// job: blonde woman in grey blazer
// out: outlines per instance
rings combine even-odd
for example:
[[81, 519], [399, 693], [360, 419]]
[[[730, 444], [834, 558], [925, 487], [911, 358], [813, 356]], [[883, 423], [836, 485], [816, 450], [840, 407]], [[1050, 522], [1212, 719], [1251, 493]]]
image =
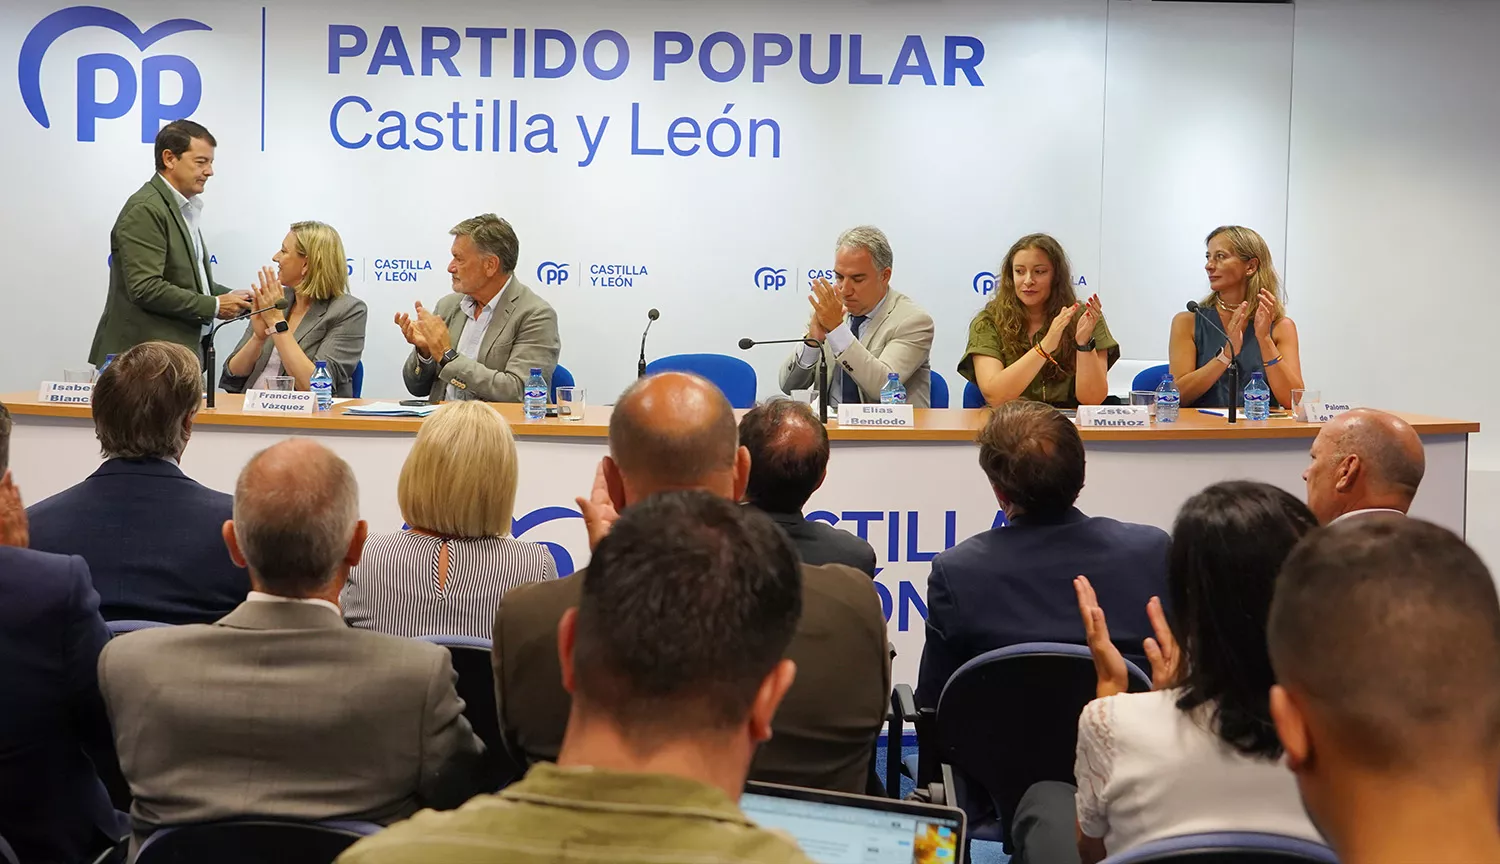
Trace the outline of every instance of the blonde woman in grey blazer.
[[[342, 241], [335, 229], [319, 221], [294, 222], [273, 259], [278, 266], [274, 274], [270, 268], [261, 268], [252, 308], [268, 310], [252, 316], [242, 338], [224, 367], [219, 386], [227, 393], [240, 393], [248, 389], [262, 389], [271, 377], [284, 376], [295, 379], [295, 390], [308, 391], [317, 360], [326, 362], [335, 397], [353, 397], [353, 374], [363, 352], [367, 317], [366, 303], [348, 293], [346, 259]], [[284, 310], [271, 307], [283, 299]]]

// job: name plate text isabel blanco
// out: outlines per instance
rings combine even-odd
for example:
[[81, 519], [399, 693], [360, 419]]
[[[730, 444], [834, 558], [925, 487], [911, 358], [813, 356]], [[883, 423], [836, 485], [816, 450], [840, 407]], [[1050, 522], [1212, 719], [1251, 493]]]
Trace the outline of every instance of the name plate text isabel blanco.
[[1151, 416], [1149, 407], [1142, 405], [1088, 405], [1077, 408], [1077, 424], [1082, 427], [1127, 428], [1135, 428], [1146, 429], [1151, 427]]
[[280, 414], [287, 415], [313, 415], [316, 409], [316, 397], [312, 392], [290, 391], [272, 391], [251, 389], [246, 391], [242, 410], [246, 413]]
[[44, 403], [85, 404], [91, 404], [92, 390], [94, 385], [90, 383], [80, 383], [47, 381], [41, 383], [38, 394], [38, 401]]
[[915, 427], [914, 408], [910, 405], [884, 404], [839, 404], [838, 409], [838, 423], [841, 428], [874, 428], [911, 429]]

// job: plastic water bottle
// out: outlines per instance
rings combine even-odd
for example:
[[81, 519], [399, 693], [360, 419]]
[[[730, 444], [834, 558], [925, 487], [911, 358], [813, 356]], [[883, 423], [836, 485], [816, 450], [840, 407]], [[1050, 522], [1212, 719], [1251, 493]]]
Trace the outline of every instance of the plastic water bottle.
[[1247, 420], [1256, 421], [1267, 420], [1269, 416], [1270, 392], [1262, 372], [1253, 372], [1250, 381], [1244, 389], [1244, 412]]
[[539, 367], [530, 367], [529, 376], [524, 386], [523, 398], [524, 416], [529, 421], [543, 420], [546, 414], [547, 392], [547, 385]]
[[331, 376], [327, 369], [326, 361], [316, 361], [315, 370], [310, 379], [310, 388], [315, 397], [317, 411], [324, 411], [331, 409], [333, 402], [333, 384]]
[[107, 354], [102, 364], [98, 369], [98, 373], [101, 374], [106, 370], [118, 355], [110, 353], [112, 354]]
[[880, 395], [882, 404], [892, 404], [903, 405], [907, 403], [907, 393], [897, 373], [888, 373], [887, 383], [883, 386]]
[[1169, 373], [1164, 375], [1156, 391], [1156, 420], [1160, 423], [1170, 423], [1177, 422], [1180, 404], [1180, 394], [1175, 383], [1174, 377]]

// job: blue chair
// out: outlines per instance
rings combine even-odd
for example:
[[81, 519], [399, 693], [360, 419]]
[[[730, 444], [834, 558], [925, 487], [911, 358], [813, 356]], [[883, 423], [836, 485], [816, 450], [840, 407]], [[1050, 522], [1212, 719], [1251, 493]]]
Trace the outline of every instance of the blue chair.
[[1165, 375], [1171, 370], [1168, 364], [1160, 364], [1145, 369], [1138, 373], [1133, 380], [1131, 387], [1133, 391], [1154, 391], [1160, 384]]
[[449, 650], [453, 665], [458, 677], [456, 689], [464, 704], [464, 715], [477, 736], [484, 742], [486, 749], [480, 782], [483, 791], [497, 791], [520, 777], [525, 767], [511, 756], [501, 734], [495, 692], [491, 640], [478, 637], [451, 635], [431, 635], [418, 638], [423, 641], [443, 646]]
[[211, 861], [221, 864], [261, 864], [271, 860], [283, 864], [331, 864], [346, 849], [360, 839], [382, 830], [382, 826], [373, 823], [350, 821], [306, 822], [260, 818], [167, 827], [155, 831], [141, 846], [135, 864], [194, 864]]
[[105, 622], [112, 636], [116, 636], [140, 630], [174, 626], [166, 623], [154, 621], [123, 619]]
[[570, 371], [559, 364], [555, 366], [550, 384], [549, 397], [548, 401], [553, 404], [557, 403], [556, 394], [557, 387], [571, 387], [576, 386], [574, 377]]
[[352, 392], [353, 398], [362, 398], [362, 392], [364, 373], [364, 368], [362, 360], [357, 362], [356, 366], [351, 377]]
[[1337, 864], [1337, 857], [1329, 847], [1302, 839], [1283, 835], [1257, 832], [1213, 832], [1179, 836], [1148, 842], [1126, 852], [1106, 858], [1103, 864]]
[[986, 403], [982, 393], [977, 385], [973, 381], [968, 381], [964, 389], [962, 407], [967, 409], [972, 408], [981, 408], [985, 407]]
[[691, 372], [710, 380], [719, 387], [734, 408], [741, 409], [754, 407], [757, 389], [757, 379], [753, 368], [745, 361], [727, 355], [713, 354], [678, 354], [659, 358], [648, 364], [646, 371], [648, 375], [671, 371]]
[[945, 409], [949, 407], [949, 389], [945, 380], [938, 372], [930, 371], [930, 407], [936, 409]]

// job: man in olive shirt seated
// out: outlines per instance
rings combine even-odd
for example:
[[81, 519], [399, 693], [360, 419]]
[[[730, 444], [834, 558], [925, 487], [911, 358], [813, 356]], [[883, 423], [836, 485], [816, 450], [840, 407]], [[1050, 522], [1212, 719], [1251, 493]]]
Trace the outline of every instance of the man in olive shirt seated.
[[578, 606], [564, 613], [556, 636], [564, 686], [574, 697], [557, 764], [537, 763], [523, 780], [496, 795], [482, 796], [451, 812], [427, 811], [354, 845], [338, 859], [343, 864], [393, 864], [440, 861], [456, 864], [550, 862], [564, 859], [633, 862], [807, 862], [792, 840], [749, 823], [736, 804], [757, 745], [770, 738], [772, 717], [796, 675], [796, 665], [784, 657], [802, 612], [799, 560], [782, 534], [765, 516], [702, 490], [660, 493], [625, 510], [593, 554]]

